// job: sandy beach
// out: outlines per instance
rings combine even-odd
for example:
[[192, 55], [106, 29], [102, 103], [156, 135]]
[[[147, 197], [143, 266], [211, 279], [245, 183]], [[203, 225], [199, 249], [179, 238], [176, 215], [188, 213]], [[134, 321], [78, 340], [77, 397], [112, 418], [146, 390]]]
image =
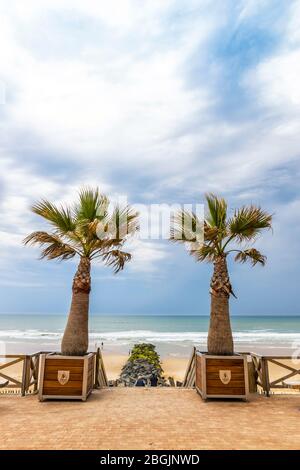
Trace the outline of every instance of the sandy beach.
[[[176, 380], [181, 381], [183, 380], [186, 370], [189, 358], [181, 357], [175, 357], [167, 356], [162, 359], [162, 367], [164, 371], [164, 376], [167, 378], [171, 376]], [[116, 354], [112, 354], [103, 352], [103, 358], [107, 374], [109, 379], [114, 380], [118, 378], [120, 374], [122, 368], [128, 359], [128, 355]]]

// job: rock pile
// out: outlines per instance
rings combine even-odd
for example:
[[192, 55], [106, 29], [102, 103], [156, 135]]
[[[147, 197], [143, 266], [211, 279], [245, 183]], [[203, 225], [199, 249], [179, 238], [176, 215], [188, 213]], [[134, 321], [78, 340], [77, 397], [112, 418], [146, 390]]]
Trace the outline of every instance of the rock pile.
[[129, 358], [122, 370], [120, 377], [119, 382], [126, 386], [134, 386], [143, 383], [146, 385], [164, 385], [165, 383], [162, 374], [163, 372], [160, 363], [159, 357], [155, 350], [155, 346], [150, 344], [142, 344], [140, 345], [135, 345]]
[[141, 359], [137, 359], [134, 361], [127, 361], [126, 365], [123, 368], [120, 377], [120, 381], [124, 383], [124, 385], [129, 386], [135, 386], [139, 379], [144, 379], [145, 383], [155, 382], [155, 378], [160, 383], [162, 382], [161, 369], [159, 369], [154, 365], [150, 364], [147, 360]]

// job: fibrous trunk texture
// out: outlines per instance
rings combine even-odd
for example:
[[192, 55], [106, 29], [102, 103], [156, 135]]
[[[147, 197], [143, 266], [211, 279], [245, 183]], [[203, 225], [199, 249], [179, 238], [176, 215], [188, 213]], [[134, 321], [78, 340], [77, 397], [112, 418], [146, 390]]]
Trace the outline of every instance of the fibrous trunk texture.
[[78, 269], [74, 277], [72, 291], [73, 291], [70, 311], [62, 342], [61, 349], [62, 355], [76, 355], [74, 356], [84, 355], [88, 349], [88, 326], [89, 304], [89, 297], [91, 288], [90, 265], [90, 260], [85, 257], [81, 257]]
[[214, 271], [211, 283], [210, 293], [211, 295], [211, 305], [210, 324], [208, 338], [208, 353], [214, 355], [232, 355], [234, 351], [232, 333], [230, 322], [229, 307], [229, 299], [232, 289], [228, 274], [226, 258], [225, 256], [219, 256], [214, 263]]

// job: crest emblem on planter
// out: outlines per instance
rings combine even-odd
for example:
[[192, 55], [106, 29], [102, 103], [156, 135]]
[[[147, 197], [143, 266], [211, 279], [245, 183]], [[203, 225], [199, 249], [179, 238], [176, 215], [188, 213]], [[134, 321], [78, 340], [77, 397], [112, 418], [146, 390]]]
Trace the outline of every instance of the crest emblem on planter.
[[57, 375], [57, 379], [60, 384], [62, 385], [66, 385], [68, 383], [70, 376], [70, 371], [58, 371]]
[[219, 377], [222, 383], [226, 385], [231, 381], [231, 370], [219, 370]]

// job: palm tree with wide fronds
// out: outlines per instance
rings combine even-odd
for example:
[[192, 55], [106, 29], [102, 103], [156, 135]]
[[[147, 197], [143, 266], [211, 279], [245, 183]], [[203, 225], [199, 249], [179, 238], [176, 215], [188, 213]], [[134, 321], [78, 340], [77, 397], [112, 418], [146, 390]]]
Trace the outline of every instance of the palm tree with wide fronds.
[[[206, 197], [208, 209], [204, 222], [200, 220], [194, 212], [180, 211], [175, 214], [171, 231], [171, 240], [187, 245], [189, 252], [198, 262], [207, 261], [213, 263], [214, 268], [210, 286], [211, 304], [210, 324], [208, 338], [208, 353], [215, 355], [232, 355], [234, 350], [229, 311], [229, 300], [231, 294], [235, 297], [230, 280], [227, 267], [227, 257], [231, 254], [235, 254], [235, 261], [243, 263], [250, 262], [254, 267], [257, 263], [264, 266], [267, 258], [252, 245], [263, 230], [271, 228], [272, 216], [258, 207], [252, 205], [235, 210], [232, 216], [227, 215], [227, 204], [225, 200], [209, 193]], [[201, 230], [205, 237], [201, 242], [199, 237]]]
[[122, 249], [124, 244], [138, 229], [138, 215], [130, 206], [122, 207], [116, 205], [113, 209], [107, 196], [100, 193], [98, 189], [84, 188], [79, 191], [79, 201], [73, 206], [58, 206], [46, 200], [41, 201], [33, 205], [32, 211], [46, 220], [52, 227], [51, 232], [39, 231], [31, 233], [23, 242], [27, 245], [39, 245], [42, 249], [41, 258], [63, 260], [68, 260], [75, 257], [79, 257], [79, 265], [73, 280], [71, 308], [62, 341], [61, 351], [63, 355], [84, 355], [88, 349], [88, 324], [89, 302], [91, 287], [91, 261], [100, 259], [107, 265], [112, 267], [115, 273], [119, 272], [131, 258], [131, 254]]

